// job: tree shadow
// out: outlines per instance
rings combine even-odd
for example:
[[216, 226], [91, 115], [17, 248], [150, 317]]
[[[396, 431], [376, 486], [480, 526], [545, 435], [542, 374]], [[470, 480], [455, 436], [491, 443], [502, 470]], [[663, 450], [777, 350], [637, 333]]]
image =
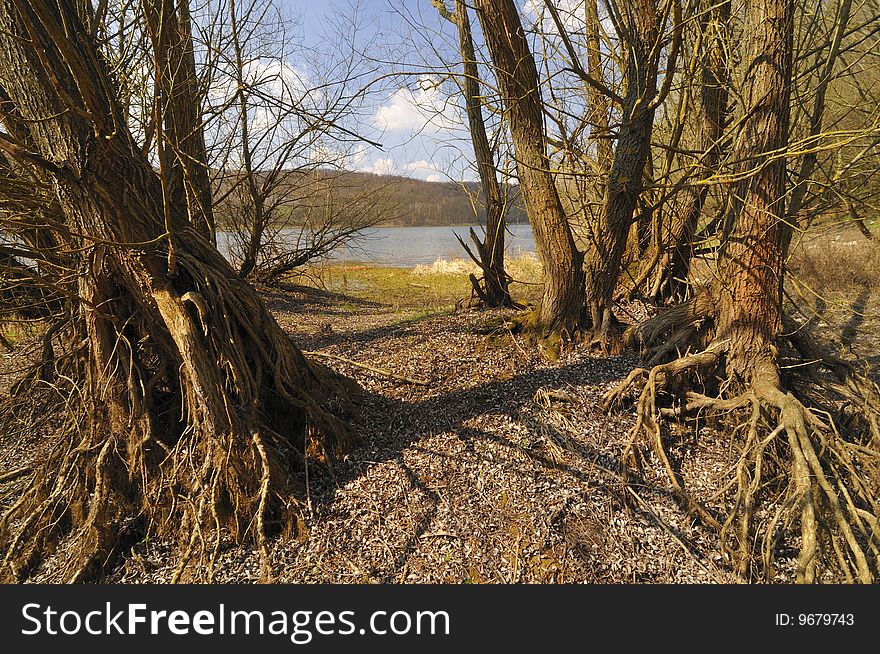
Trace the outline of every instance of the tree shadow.
[[870, 295], [870, 291], [868, 287], [864, 286], [857, 297], [851, 304], [849, 309], [851, 314], [849, 319], [843, 327], [840, 334], [841, 343], [845, 346], [852, 346], [857, 338], [859, 331], [865, 320], [865, 313]]
[[334, 314], [347, 313], [348, 309], [342, 307], [351, 307], [376, 309], [383, 308], [384, 304], [335, 291], [330, 291], [309, 286], [293, 284], [285, 284], [278, 287], [260, 287], [259, 291], [266, 304], [273, 312], [277, 311], [302, 314]]
[[[580, 386], [602, 385], [618, 380], [621, 376], [599, 359], [588, 359], [568, 366], [532, 370], [505, 380], [492, 380], [466, 388], [457, 389], [417, 401], [405, 401], [373, 393], [365, 394], [362, 405], [361, 427], [367, 439], [331, 471], [325, 470], [313, 479], [312, 500], [325, 507], [332, 503], [338, 490], [364, 474], [368, 464], [394, 463], [403, 474], [410, 491], [419, 491], [426, 506], [388, 567], [371, 571], [379, 581], [386, 583], [397, 582], [409, 559], [419, 551], [420, 543], [436, 517], [443, 499], [437, 491], [425, 483], [405, 461], [404, 451], [419, 450], [446, 458], [454, 455], [425, 448], [417, 444], [427, 428], [432, 433], [453, 432], [463, 443], [470, 456], [475, 456], [475, 443], [488, 442], [524, 455], [542, 470], [559, 472], [581, 484], [603, 484], [607, 489], [610, 479], [621, 484], [615, 492], [618, 502], [648, 521], [657, 522], [656, 516], [629, 501], [623, 489], [624, 478], [645, 492], [675, 500], [674, 494], [666, 488], [646, 479], [631, 468], [614, 453], [575, 439], [569, 439], [566, 462], [554, 461], [537, 448], [528, 447], [485, 429], [468, 425], [469, 420], [486, 413], [498, 414], [521, 421], [523, 409], [533, 400], [538, 389], [562, 390], [569, 384]], [[510, 473], [531, 479], [535, 472], [527, 467], [507, 468]], [[686, 535], [674, 528], [676, 538], [690, 547], [692, 556], [700, 556]], [[478, 460], [492, 460], [476, 454]]]

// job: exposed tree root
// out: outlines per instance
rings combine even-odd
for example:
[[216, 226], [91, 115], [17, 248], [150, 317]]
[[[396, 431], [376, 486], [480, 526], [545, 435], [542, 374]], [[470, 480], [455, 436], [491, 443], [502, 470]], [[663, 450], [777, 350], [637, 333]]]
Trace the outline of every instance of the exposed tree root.
[[[559, 319], [548, 325], [541, 321], [540, 309], [533, 309], [521, 313], [511, 318], [505, 319], [498, 325], [498, 329], [522, 336], [529, 343], [536, 346], [548, 359], [555, 361], [566, 352], [586, 342], [592, 343], [594, 334], [582, 318]], [[616, 327], [613, 333], [618, 336], [613, 342], [620, 344], [620, 335], [623, 330]]]
[[623, 350], [625, 327], [612, 313], [600, 314], [599, 323], [592, 323], [584, 316], [558, 319], [549, 324], [541, 320], [541, 309], [531, 309], [504, 320], [498, 325], [498, 329], [520, 335], [529, 343], [535, 345], [549, 359], [555, 361], [564, 353], [586, 343], [590, 349], [599, 351], [606, 355], [616, 354]]
[[[31, 374], [6, 408], [4, 429], [30, 429], [22, 404], [37, 402], [58, 417], [58, 424], [47, 430], [48, 453], [35, 465], [32, 483], [0, 519], [1, 578], [11, 581], [25, 579], [44, 561], [49, 579], [75, 582], [95, 579], [108, 570], [116, 555], [147, 536], [178, 541], [180, 557], [174, 580], [210, 579], [222, 539], [255, 543], [262, 553], [262, 580], [270, 579], [267, 539], [296, 520], [299, 498], [303, 497], [301, 475], [307, 457], [329, 461], [349, 444], [351, 431], [347, 424], [358, 387], [324, 367], [308, 362], [270, 315], [263, 304], [205, 244], [194, 241], [179, 256], [176, 286], [154, 284], [148, 297], [138, 295], [120, 264], [108, 264], [109, 270], [81, 278], [80, 309], [65, 327], [66, 355], [53, 362], [53, 376]], [[110, 307], [105, 314], [94, 307]]]
[[[877, 580], [880, 555], [880, 430], [880, 388], [856, 370], [852, 363], [824, 354], [816, 343], [801, 329], [788, 320], [783, 345], [800, 356], [795, 364], [783, 366], [784, 380], [780, 378], [779, 355], [772, 354], [758, 364], [750, 381], [744, 385], [726, 375], [725, 360], [731, 356], [729, 341], [712, 340], [698, 352], [687, 353], [682, 345], [689, 341], [692, 346], [709, 333], [694, 328], [695, 321], [712, 319], [711, 313], [695, 312], [696, 300], [648, 321], [631, 334], [648, 347], [649, 368], [638, 368], [604, 398], [605, 408], [618, 407], [629, 393], [637, 393], [636, 422], [631, 432], [630, 456], [636, 456], [638, 442], [646, 442], [657, 456], [677, 495], [702, 522], [718, 529], [722, 551], [744, 580], [774, 580], [777, 551], [785, 539], [799, 540], [796, 581], [810, 583], [828, 577], [869, 584]], [[669, 458], [666, 426], [670, 420], [695, 420], [715, 420], [732, 439], [733, 459], [729, 479], [715, 498], [693, 498], [680, 473]], [[660, 343], [664, 334], [678, 345], [678, 352]], [[717, 506], [711, 510], [705, 505], [714, 501]], [[805, 360], [814, 366], [798, 365]]]

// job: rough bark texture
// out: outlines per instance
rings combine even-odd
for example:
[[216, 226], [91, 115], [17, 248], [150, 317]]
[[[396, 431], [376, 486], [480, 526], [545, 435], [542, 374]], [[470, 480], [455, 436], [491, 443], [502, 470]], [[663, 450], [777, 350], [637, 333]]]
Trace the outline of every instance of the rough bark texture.
[[186, 215], [175, 214], [167, 234], [161, 183], [129, 133], [94, 38], [84, 29], [71, 0], [0, 0], [0, 85], [12, 104], [6, 108], [27, 124], [34, 151], [24, 154], [16, 144], [2, 144], [9, 154], [37, 163], [45, 172], [80, 252], [75, 325], [87, 350], [78, 357], [80, 376], [69, 390], [68, 415], [51, 452], [34, 477], [34, 486], [0, 519], [0, 534], [6, 544], [1, 577], [20, 578], [56, 543], [66, 536], [72, 540], [58, 575], [79, 581], [99, 573], [129, 533], [184, 534], [181, 570], [195, 554], [209, 552], [224, 534], [265, 544], [267, 520], [283, 516], [290, 500], [292, 473], [302, 463], [309, 445], [330, 455], [345, 440], [347, 429], [329, 410], [346, 406], [353, 388], [303, 358], [251, 287], [242, 282], [216, 249], [191, 224]]
[[657, 92], [657, 80], [660, 28], [656, 0], [637, 0], [628, 6], [626, 25], [629, 37], [626, 61], [626, 93], [624, 97], [623, 114], [599, 223], [589, 235], [589, 249], [585, 252], [586, 304], [589, 311], [595, 339], [603, 343], [609, 338], [609, 330], [613, 320], [611, 311], [613, 295], [619, 275], [621, 262], [641, 191], [646, 161], [649, 155], [654, 113], [653, 103]]
[[748, 54], [743, 93], [746, 115], [735, 145], [735, 159], [742, 162], [739, 172], [743, 177], [734, 190], [733, 224], [721, 250], [719, 264], [717, 339], [729, 339], [728, 373], [742, 383], [750, 383], [759, 367], [771, 362], [775, 371], [774, 343], [781, 330], [782, 289], [785, 252], [789, 227], [785, 224], [786, 158], [775, 154], [787, 147], [790, 115], [790, 85], [792, 69], [793, 6], [789, 0], [776, 0], [765, 3], [750, 3], [747, 14]]
[[170, 211], [189, 216], [190, 223], [207, 239], [213, 241], [215, 234], [211, 189], [201, 109], [201, 101], [193, 45], [188, 0], [143, 0], [143, 7], [154, 52], [158, 94], [155, 120], [160, 131], [159, 144], [162, 170], [164, 176], [166, 200]]
[[494, 158], [487, 134], [483, 116], [479, 74], [467, 5], [463, 0], [456, 0], [455, 18], [459, 37], [459, 46], [463, 61], [463, 88], [469, 127], [478, 173], [486, 200], [486, 231], [482, 241], [472, 229], [471, 237], [478, 251], [479, 262], [483, 272], [482, 286], [473, 278], [472, 283], [484, 306], [490, 307], [513, 306], [509, 291], [509, 278], [504, 268], [505, 220], [505, 203], [494, 163]]
[[476, 4], [497, 77], [514, 146], [521, 189], [540, 258], [544, 267], [545, 281], [544, 293], [536, 315], [537, 329], [546, 334], [558, 334], [579, 329], [583, 322], [583, 289], [582, 256], [577, 249], [555, 185], [546, 151], [541, 97], [536, 67], [520, 20], [516, 4], [511, 0], [480, 0]]

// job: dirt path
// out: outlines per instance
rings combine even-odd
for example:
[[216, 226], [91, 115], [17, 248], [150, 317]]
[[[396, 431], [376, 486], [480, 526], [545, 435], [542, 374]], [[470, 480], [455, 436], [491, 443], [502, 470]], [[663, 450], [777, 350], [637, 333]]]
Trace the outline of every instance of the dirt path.
[[[281, 582], [416, 582], [420, 583], [543, 582], [700, 582], [733, 580], [720, 567], [712, 535], [695, 528], [667, 494], [662, 479], [648, 479], [627, 502], [617, 473], [631, 420], [628, 415], [610, 417], [595, 411], [600, 395], [634, 366], [633, 357], [593, 358], [579, 351], [553, 364], [508, 334], [494, 340], [479, 332], [493, 311], [426, 316], [420, 308], [396, 312], [351, 297], [342, 302], [314, 293], [274, 294], [266, 298], [279, 319], [305, 349], [319, 350], [429, 382], [428, 388], [406, 384], [331, 359], [327, 364], [356, 379], [369, 392], [358, 427], [363, 443], [332, 471], [311, 470], [304, 530], [294, 538], [276, 541], [272, 554]], [[174, 567], [161, 543], [138, 547], [115, 577], [119, 581], [168, 581]], [[257, 580], [258, 558], [250, 549], [230, 549], [220, 556], [218, 582]], [[697, 448], [710, 453], [714, 450], [703, 442]]]

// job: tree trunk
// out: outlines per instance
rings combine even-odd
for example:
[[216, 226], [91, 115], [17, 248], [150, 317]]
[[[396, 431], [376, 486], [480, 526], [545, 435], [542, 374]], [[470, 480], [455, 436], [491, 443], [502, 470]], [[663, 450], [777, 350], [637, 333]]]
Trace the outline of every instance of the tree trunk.
[[463, 62], [463, 88], [470, 132], [479, 176], [486, 200], [486, 228], [484, 237], [481, 241], [471, 229], [471, 236], [477, 248], [483, 275], [483, 287], [474, 286], [485, 307], [514, 306], [509, 291], [509, 278], [504, 268], [504, 250], [506, 222], [504, 217], [505, 201], [498, 180], [491, 147], [487, 135], [481, 107], [480, 80], [467, 5], [463, 0], [456, 0], [456, 19], [459, 37], [459, 44]]
[[[588, 102], [588, 121], [591, 126], [591, 140], [595, 143], [597, 166], [601, 179], [602, 193], [613, 162], [613, 151], [609, 128], [609, 113], [611, 105], [610, 99], [598, 89], [587, 84]], [[585, 0], [585, 30], [587, 42], [587, 71], [590, 77], [605, 85], [605, 79], [602, 61], [598, 7], [598, 0]]]
[[540, 258], [544, 267], [545, 285], [540, 306], [535, 314], [535, 327], [546, 337], [554, 337], [579, 330], [584, 324], [582, 255], [578, 252], [551, 173], [545, 143], [542, 104], [537, 72], [514, 0], [479, 0], [476, 4], [496, 74], [513, 142], [520, 185]]
[[245, 197], [243, 209], [249, 228], [242, 258], [239, 268], [239, 275], [245, 279], [255, 271], [267, 224], [265, 213], [264, 194], [257, 179], [257, 173], [253, 165], [249, 118], [247, 87], [245, 77], [245, 62], [238, 28], [239, 20], [236, 10], [235, 0], [230, 0], [229, 5], [230, 26], [235, 59], [234, 63], [237, 86], [237, 100], [239, 108], [239, 124], [243, 170], [245, 179]]
[[[880, 439], [880, 393], [875, 383], [860, 373], [851, 362], [824, 352], [801, 326], [783, 315], [782, 299], [784, 266], [791, 229], [786, 213], [786, 152], [789, 136], [795, 1], [768, 0], [746, 4], [741, 127], [733, 150], [737, 182], [719, 256], [717, 276], [708, 290], [641, 324], [636, 331], [649, 347], [668, 334], [655, 357], [673, 355], [673, 361], [635, 370], [621, 386], [605, 396], [606, 405], [617, 402], [626, 388], [643, 379], [633, 434], [646, 436], [664, 467], [678, 497], [706, 523], [719, 531], [721, 548], [744, 578], [776, 579], [773, 561], [781, 543], [792, 540], [791, 527], [800, 526], [796, 581], [811, 583], [818, 578], [820, 567], [851, 582], [872, 583], [877, 579], [876, 516], [880, 503], [876, 481], [880, 452], [867, 445]], [[683, 419], [714, 420], [727, 432], [735, 463], [730, 467], [731, 479], [711, 501], [732, 490], [732, 501], [719, 514], [706, 509], [685, 488], [679, 465], [667, 456], [663, 413]], [[795, 358], [782, 374], [779, 350]], [[695, 353], [679, 353], [708, 340], [709, 344]]]
[[778, 384], [773, 345], [782, 328], [782, 291], [788, 227], [785, 220], [786, 158], [777, 154], [787, 148], [790, 116], [790, 87], [792, 71], [793, 0], [769, 0], [749, 4], [747, 13], [748, 57], [743, 91], [745, 118], [735, 146], [735, 160], [742, 162], [739, 172], [742, 177], [734, 192], [733, 225], [720, 253], [717, 292], [719, 304], [716, 339], [729, 340], [727, 367], [729, 376], [739, 384], [752, 384], [758, 375], [767, 375]]
[[605, 346], [610, 336], [612, 298], [618, 280], [622, 258], [633, 221], [645, 171], [645, 165], [650, 152], [650, 142], [654, 117], [654, 102], [657, 91], [657, 81], [660, 29], [656, 0], [638, 0], [632, 3], [626, 21], [629, 34], [626, 75], [626, 93], [623, 99], [623, 114], [601, 215], [598, 226], [588, 235], [590, 247], [585, 254], [586, 300], [594, 333], [594, 340]]
[[[826, 99], [829, 87], [834, 77], [835, 66], [841, 54], [842, 43], [848, 29], [852, 12], [852, 0], [842, 0], [837, 12], [835, 29], [826, 53], [823, 47], [816, 56], [816, 66], [820, 71], [818, 82], [814, 94], [812, 110], [809, 115], [809, 138], [816, 138], [821, 134], [826, 106]], [[789, 220], [795, 225], [798, 221], [798, 216], [806, 200], [808, 185], [818, 158], [818, 152], [810, 151], [803, 156], [796, 178], [796, 183], [789, 202]], [[824, 63], [821, 59], [824, 53], [825, 57]]]
[[[712, 0], [707, 0], [701, 8], [702, 12], [701, 26], [704, 48], [703, 55], [704, 61], [700, 91], [700, 110], [698, 115], [700, 140], [698, 151], [702, 153], [702, 160], [697, 164], [703, 171], [694, 177], [696, 182], [704, 180], [715, 174], [720, 163], [724, 148], [722, 140], [728, 117], [729, 92], [728, 57], [728, 25], [730, 18], [730, 1], [715, 4]], [[693, 250], [693, 240], [705, 203], [709, 188], [706, 184], [692, 183], [685, 188], [681, 209], [670, 224], [669, 239], [672, 249], [668, 254], [668, 261], [659, 267], [652, 288], [651, 296], [655, 298], [662, 297], [669, 303], [683, 301], [689, 294], [688, 278]]]
[[169, 211], [189, 216], [189, 220], [202, 236], [213, 242], [215, 233], [211, 190], [201, 108], [201, 97], [195, 63], [188, 0], [143, 0], [143, 7], [154, 52], [156, 82], [158, 90], [155, 121], [159, 134], [160, 162], [164, 177], [166, 200]]
[[184, 536], [181, 565], [213, 548], [223, 531], [238, 540], [253, 539], [265, 554], [267, 520], [282, 517], [288, 502], [290, 471], [302, 463], [309, 443], [330, 455], [348, 434], [343, 423], [328, 412], [328, 406], [346, 407], [351, 386], [303, 358], [251, 287], [243, 283], [211, 243], [182, 215], [174, 215], [167, 234], [161, 183], [125, 125], [104, 61], [69, 0], [0, 0], [0, 83], [12, 105], [6, 108], [26, 123], [35, 152], [24, 153], [16, 144], [0, 144], [11, 156], [26, 157], [46, 172], [79, 251], [78, 322], [89, 351], [79, 359], [82, 377], [70, 391], [70, 410], [52, 453], [40, 467], [35, 484], [0, 523], [9, 540], [2, 576], [20, 576], [65, 535], [72, 539], [68, 558], [57, 570], [68, 579], [79, 580], [100, 573], [128, 531]]

